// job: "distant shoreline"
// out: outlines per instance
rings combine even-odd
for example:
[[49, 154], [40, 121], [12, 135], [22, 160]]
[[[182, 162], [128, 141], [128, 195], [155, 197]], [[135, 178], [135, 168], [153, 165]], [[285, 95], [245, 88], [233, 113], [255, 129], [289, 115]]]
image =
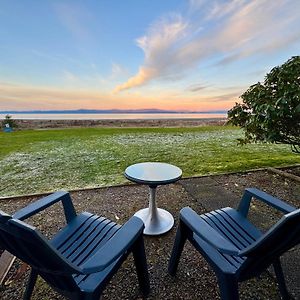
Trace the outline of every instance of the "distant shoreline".
[[[201, 119], [222, 118], [228, 115], [224, 113], [178, 113], [160, 113], [152, 113], [146, 112], [148, 113], [41, 113], [27, 113], [9, 114], [14, 119], [25, 119], [56, 120], [112, 120], [125, 120], [132, 119], [130, 120], [141, 119]], [[0, 119], [4, 119], [6, 116], [6, 114], [0, 113]]]
[[0, 112], [0, 114], [67, 114], [105, 114], [160, 114], [226, 114], [228, 110], [222, 110], [202, 111], [184, 111], [153, 109], [138, 109], [134, 110], [130, 109], [126, 110], [127, 109], [110, 109], [106, 110], [84, 109], [80, 109], [78, 110], [43, 110], [17, 111], [9, 110]]
[[65, 120], [61, 119], [52, 120], [42, 119], [20, 119], [14, 118], [18, 124], [18, 128], [22, 130], [25, 129], [44, 129], [67, 128], [94, 127], [122, 127], [126, 128], [141, 127], [159, 127], [163, 128], [166, 127], [192, 127], [212, 125], [225, 125], [227, 118], [206, 118], [190, 119], [186, 118], [176, 119], [104, 119], [95, 120], [93, 119], [69, 119]]

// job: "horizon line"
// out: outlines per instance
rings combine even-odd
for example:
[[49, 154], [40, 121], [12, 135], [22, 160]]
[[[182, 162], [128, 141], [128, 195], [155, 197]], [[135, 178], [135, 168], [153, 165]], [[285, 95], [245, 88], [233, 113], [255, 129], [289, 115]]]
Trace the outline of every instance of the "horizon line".
[[1, 111], [0, 109], [0, 114], [35, 114], [40, 113], [38, 114], [54, 113], [58, 114], [63, 113], [67, 113], [65, 114], [72, 113], [89, 114], [93, 113], [106, 114], [121, 113], [119, 114], [126, 113], [133, 113], [131, 114], [138, 113], [175, 113], [173, 114], [180, 113], [195, 114], [200, 113], [198, 114], [205, 113], [226, 113], [229, 111], [227, 110], [218, 110], [198, 111], [176, 110], [158, 109], [151, 108], [147, 109], [82, 109], [60, 110], [19, 110], [21, 111], [13, 110], [7, 110]]

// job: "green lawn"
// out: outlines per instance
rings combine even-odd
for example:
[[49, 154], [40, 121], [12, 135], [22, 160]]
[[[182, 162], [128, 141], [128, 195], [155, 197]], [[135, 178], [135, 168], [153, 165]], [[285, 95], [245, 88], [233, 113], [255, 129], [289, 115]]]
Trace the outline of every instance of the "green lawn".
[[119, 184], [126, 182], [123, 173], [127, 166], [134, 163], [146, 161], [160, 161], [174, 164], [182, 168], [184, 177], [233, 171], [241, 171], [260, 167], [290, 165], [299, 162], [299, 155], [293, 154], [289, 146], [264, 144], [255, 144], [244, 146], [238, 146], [235, 139], [242, 136], [242, 131], [236, 128], [215, 126], [216, 127], [184, 128], [90, 128], [47, 130], [29, 130], [10, 133], [0, 133], [0, 196], [6, 196], [51, 191], [59, 189], [67, 189], [105, 186]]

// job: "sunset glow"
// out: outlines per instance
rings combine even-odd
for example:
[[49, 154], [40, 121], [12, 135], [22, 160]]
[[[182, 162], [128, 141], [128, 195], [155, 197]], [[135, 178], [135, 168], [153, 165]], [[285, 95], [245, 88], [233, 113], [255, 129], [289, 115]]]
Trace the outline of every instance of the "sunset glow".
[[143, 1], [139, 0], [125, 1], [49, 1], [12, 1], [1, 1], [0, 14], [0, 110], [129, 109], [154, 108], [172, 110], [199, 111], [224, 110], [231, 108], [238, 98], [250, 85], [263, 80], [264, 76], [273, 67], [281, 64], [294, 55], [299, 55], [300, 43], [300, 1], [290, 0], [259, 0], [255, 1], [235, 0], [165, 0]]

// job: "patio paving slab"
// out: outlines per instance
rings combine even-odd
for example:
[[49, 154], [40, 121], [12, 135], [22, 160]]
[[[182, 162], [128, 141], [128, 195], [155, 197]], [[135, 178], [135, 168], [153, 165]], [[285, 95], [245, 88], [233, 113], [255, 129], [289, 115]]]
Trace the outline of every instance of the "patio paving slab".
[[227, 206], [236, 208], [239, 202], [240, 198], [232, 192], [225, 189], [214, 180], [213, 177], [201, 177], [197, 178], [193, 178], [184, 180], [181, 180], [181, 184], [187, 192], [194, 200], [198, 202], [208, 211], [215, 210]]

